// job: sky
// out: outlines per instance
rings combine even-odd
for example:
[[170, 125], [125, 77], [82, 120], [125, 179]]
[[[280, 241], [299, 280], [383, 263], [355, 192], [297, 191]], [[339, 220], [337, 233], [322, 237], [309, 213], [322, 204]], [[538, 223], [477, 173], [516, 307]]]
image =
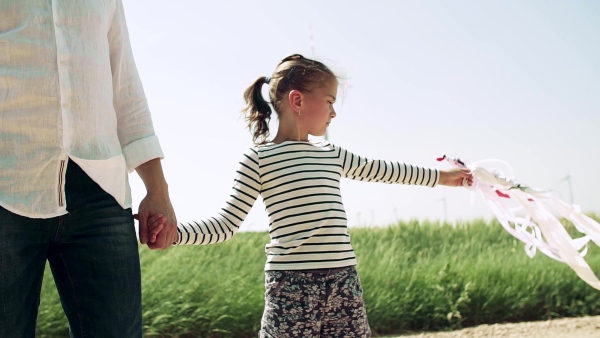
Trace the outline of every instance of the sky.
[[[491, 159], [507, 162], [511, 167], [490, 163], [488, 169], [498, 168], [524, 185], [553, 190], [566, 202], [572, 201], [585, 212], [600, 213], [600, 1], [540, 1], [366, 1], [344, 0], [316, 1], [194, 1], [123, 0], [134, 55], [153, 117], [154, 126], [165, 155], [162, 162], [178, 221], [192, 221], [216, 215], [229, 195], [239, 158], [253, 142], [241, 113], [244, 91], [258, 76], [270, 76], [281, 59], [296, 52], [323, 62], [341, 78], [336, 106], [337, 115], [328, 129], [328, 140], [360, 156], [408, 163], [445, 170], [451, 165], [435, 160], [445, 153], [472, 162]], [[433, 188], [393, 184], [358, 182], [343, 178], [341, 188], [349, 226], [383, 226], [410, 219], [457, 222], [494, 217], [484, 202], [467, 189], [441, 186]], [[241, 227], [241, 231], [267, 230], [268, 219], [260, 198]], [[130, 175], [135, 212], [146, 190], [136, 173]], [[277, 119], [272, 119], [272, 135], [276, 135]]]

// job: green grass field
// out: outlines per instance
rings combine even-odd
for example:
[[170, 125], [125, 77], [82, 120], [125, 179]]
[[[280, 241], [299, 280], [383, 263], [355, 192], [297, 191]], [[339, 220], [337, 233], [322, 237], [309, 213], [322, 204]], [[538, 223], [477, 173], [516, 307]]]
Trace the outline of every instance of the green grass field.
[[[359, 263], [358, 268], [363, 286], [370, 325], [374, 335], [386, 335], [412, 331], [448, 330], [482, 324], [523, 321], [600, 314], [600, 292], [583, 282], [566, 264], [555, 261], [539, 253], [531, 260], [525, 253], [523, 244], [511, 236], [497, 223], [475, 220], [451, 226], [435, 223], [413, 221], [381, 228], [351, 228], [350, 232]], [[225, 243], [207, 246], [177, 247], [164, 251], [153, 251], [140, 246], [143, 281], [144, 337], [256, 337], [263, 309], [265, 245], [268, 241], [268, 233], [241, 232]], [[68, 329], [48, 267], [43, 286], [38, 325], [38, 337], [68, 337]], [[586, 259], [594, 271], [600, 276], [600, 249], [592, 243]]]

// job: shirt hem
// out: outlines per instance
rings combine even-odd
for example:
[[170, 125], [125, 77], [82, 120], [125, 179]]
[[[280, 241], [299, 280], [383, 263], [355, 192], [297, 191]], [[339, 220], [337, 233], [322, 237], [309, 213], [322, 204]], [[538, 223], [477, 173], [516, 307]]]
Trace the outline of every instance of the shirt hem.
[[335, 262], [324, 263], [320, 262], [319, 263], [301, 264], [287, 264], [267, 263], [265, 267], [264, 271], [278, 271], [301, 270], [306, 270], [329, 269], [340, 268], [352, 266], [356, 266], [357, 264], [356, 258], [345, 263]]
[[57, 217], [64, 215], [68, 213], [65, 207], [64, 209], [48, 214], [34, 214], [25, 212], [12, 207], [2, 202], [0, 202], [0, 207], [1, 207], [14, 214], [25, 217], [29, 218], [38, 219], [47, 219]]

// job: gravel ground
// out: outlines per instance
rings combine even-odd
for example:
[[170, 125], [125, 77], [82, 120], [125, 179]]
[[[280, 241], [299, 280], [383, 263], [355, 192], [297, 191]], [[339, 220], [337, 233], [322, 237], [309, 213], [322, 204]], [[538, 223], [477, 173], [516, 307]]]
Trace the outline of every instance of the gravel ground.
[[408, 337], [417, 338], [463, 338], [486, 337], [497, 337], [526, 338], [530, 337], [539, 338], [600, 338], [600, 316], [595, 316], [591, 317], [569, 318], [556, 319], [547, 321], [504, 324], [485, 325], [449, 332], [425, 333], [416, 333], [397, 336], [399, 338], [404, 338]]

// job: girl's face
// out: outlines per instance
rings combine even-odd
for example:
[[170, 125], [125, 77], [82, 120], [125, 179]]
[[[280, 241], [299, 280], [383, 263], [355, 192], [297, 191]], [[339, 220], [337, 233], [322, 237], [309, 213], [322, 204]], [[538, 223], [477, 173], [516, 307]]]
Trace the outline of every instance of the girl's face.
[[308, 93], [304, 93], [304, 98], [302, 104], [301, 113], [298, 117], [308, 134], [316, 136], [321, 136], [325, 135], [327, 128], [332, 120], [336, 115], [333, 105], [336, 101], [338, 85], [338, 81], [334, 78], [326, 83], [324, 86], [315, 89]]

